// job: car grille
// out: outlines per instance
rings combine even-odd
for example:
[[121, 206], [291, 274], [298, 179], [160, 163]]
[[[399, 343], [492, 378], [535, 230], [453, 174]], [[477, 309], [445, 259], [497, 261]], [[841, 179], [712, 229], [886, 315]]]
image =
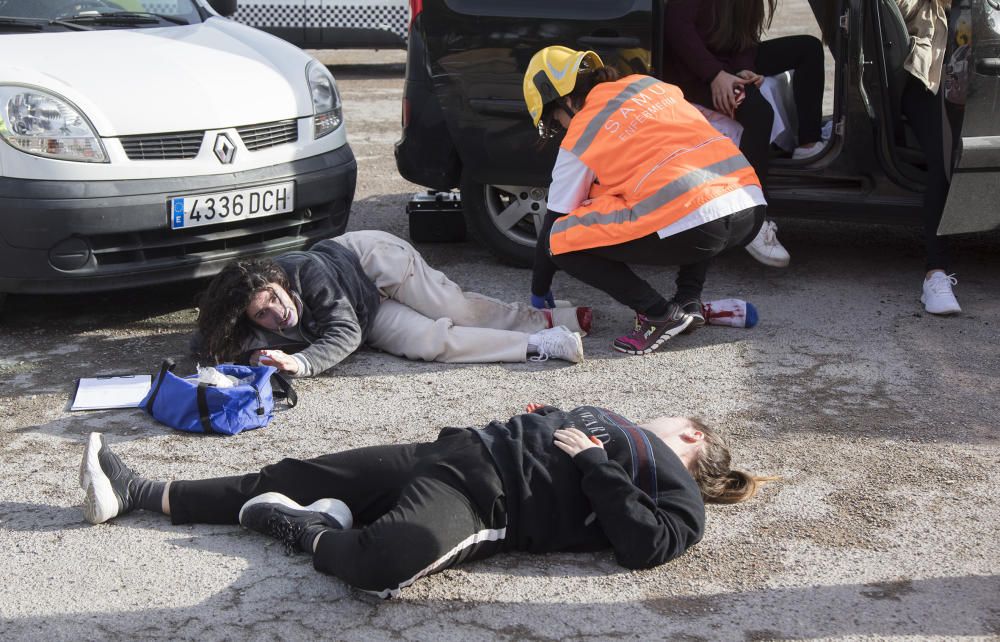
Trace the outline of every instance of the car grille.
[[298, 125], [295, 119], [236, 128], [247, 149], [253, 151], [264, 149], [291, 142], [297, 141]]
[[[195, 158], [199, 152], [205, 135], [204, 131], [156, 134], [120, 137], [120, 141], [129, 160], [189, 160]], [[294, 119], [242, 127], [236, 128], [247, 149], [253, 151], [264, 149], [296, 141], [298, 132], [298, 122]]]
[[188, 160], [196, 157], [200, 149], [204, 135], [203, 131], [188, 132], [165, 134], [156, 134], [120, 137], [120, 141], [129, 159], [134, 160]]

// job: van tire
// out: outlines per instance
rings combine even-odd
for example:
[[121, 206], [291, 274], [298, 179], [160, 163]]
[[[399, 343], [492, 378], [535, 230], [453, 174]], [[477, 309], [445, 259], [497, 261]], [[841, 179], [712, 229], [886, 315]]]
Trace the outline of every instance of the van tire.
[[519, 267], [532, 267], [538, 230], [545, 216], [547, 189], [525, 186], [501, 186], [480, 183], [464, 176], [461, 183], [462, 202], [467, 228], [474, 238], [488, 249], [504, 263]]

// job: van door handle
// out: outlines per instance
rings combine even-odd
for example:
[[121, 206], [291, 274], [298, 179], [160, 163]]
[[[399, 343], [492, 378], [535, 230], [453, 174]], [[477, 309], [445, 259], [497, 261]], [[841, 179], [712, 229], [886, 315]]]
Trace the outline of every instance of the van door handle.
[[982, 75], [1000, 76], [1000, 58], [984, 58], [976, 60], [976, 72]]
[[639, 48], [641, 43], [637, 37], [623, 36], [610, 37], [594, 36], [585, 36], [578, 39], [578, 43], [586, 47], [601, 48], [617, 48], [622, 49]]

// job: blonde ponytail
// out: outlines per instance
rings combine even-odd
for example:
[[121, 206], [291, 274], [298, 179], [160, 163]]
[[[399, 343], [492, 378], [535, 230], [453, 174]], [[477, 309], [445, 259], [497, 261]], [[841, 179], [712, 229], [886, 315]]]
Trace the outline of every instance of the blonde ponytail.
[[759, 476], [739, 470], [733, 470], [730, 466], [731, 459], [728, 447], [721, 436], [698, 419], [690, 418], [692, 425], [704, 434], [704, 445], [692, 467], [692, 473], [701, 491], [703, 499], [706, 503], [733, 504], [749, 500], [757, 493], [763, 483], [780, 479], [772, 476]]

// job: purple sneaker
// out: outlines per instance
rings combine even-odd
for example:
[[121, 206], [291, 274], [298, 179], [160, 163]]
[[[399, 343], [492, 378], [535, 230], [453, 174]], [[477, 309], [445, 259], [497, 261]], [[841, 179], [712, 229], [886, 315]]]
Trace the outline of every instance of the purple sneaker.
[[614, 349], [631, 355], [642, 355], [652, 353], [661, 347], [663, 343], [686, 330], [691, 324], [693, 320], [691, 316], [687, 314], [675, 303], [671, 302], [666, 318], [659, 320], [651, 319], [644, 315], [637, 314], [634, 328], [632, 332], [616, 339], [613, 344]]

